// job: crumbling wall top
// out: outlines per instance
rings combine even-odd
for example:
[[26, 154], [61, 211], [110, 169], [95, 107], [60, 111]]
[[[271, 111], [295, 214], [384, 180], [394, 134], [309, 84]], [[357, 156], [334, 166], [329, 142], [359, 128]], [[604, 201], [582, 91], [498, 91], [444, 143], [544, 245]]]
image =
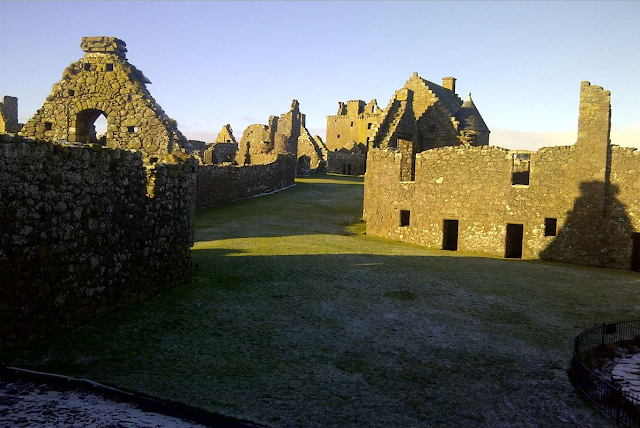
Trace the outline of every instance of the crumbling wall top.
[[116, 55], [121, 58], [126, 58], [126, 51], [127, 53], [126, 43], [122, 40], [114, 37], [102, 36], [98, 36], [96, 37], [83, 37], [81, 43], [81, 49], [87, 53], [99, 53]]

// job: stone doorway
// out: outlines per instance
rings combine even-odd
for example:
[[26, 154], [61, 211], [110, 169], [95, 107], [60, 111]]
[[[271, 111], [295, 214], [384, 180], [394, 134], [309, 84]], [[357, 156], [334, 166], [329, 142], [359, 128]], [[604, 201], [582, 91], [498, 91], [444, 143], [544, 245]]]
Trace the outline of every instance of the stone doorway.
[[632, 257], [631, 270], [635, 272], [640, 272], [640, 233], [634, 233], [632, 239], [633, 243], [632, 250]]
[[[103, 122], [107, 122], [107, 116], [105, 112], [95, 109], [87, 109], [78, 113], [76, 117], [76, 134], [75, 142], [100, 144], [106, 147], [106, 139], [107, 125]], [[98, 125], [98, 131], [103, 135], [99, 135], [96, 131], [96, 125]], [[105, 120], [97, 120], [102, 116]]]
[[507, 224], [506, 244], [505, 253], [505, 258], [522, 258], [523, 230], [523, 224]]
[[458, 228], [459, 224], [458, 220], [443, 220], [443, 250], [457, 251], [458, 245]]

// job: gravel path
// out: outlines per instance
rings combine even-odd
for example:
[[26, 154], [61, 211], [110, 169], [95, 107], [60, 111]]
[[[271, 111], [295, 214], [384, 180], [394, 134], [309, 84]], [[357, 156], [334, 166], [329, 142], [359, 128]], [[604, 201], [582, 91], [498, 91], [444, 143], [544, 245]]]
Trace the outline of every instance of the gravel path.
[[94, 428], [204, 428], [204, 426], [156, 413], [142, 411], [136, 405], [118, 402], [99, 395], [80, 390], [58, 390], [45, 384], [38, 385], [34, 383], [22, 381], [6, 381], [0, 380], [0, 428], [44, 427], [49, 428]]

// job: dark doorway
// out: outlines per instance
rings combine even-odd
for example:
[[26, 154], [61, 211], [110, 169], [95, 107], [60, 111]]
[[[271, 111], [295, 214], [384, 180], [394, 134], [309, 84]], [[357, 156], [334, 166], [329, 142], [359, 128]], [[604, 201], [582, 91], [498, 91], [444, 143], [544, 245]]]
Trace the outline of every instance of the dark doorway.
[[347, 167], [347, 175], [351, 175], [352, 173], [352, 168], [351, 164], [348, 164]]
[[443, 220], [443, 250], [457, 251], [458, 243], [458, 220]]
[[342, 174], [345, 175], [347, 174], [347, 168], [346, 164], [342, 164]]
[[640, 233], [634, 233], [633, 236], [632, 257], [631, 270], [635, 272], [640, 272]]
[[506, 246], [505, 255], [506, 258], [522, 258], [523, 229], [523, 224], [507, 224]]

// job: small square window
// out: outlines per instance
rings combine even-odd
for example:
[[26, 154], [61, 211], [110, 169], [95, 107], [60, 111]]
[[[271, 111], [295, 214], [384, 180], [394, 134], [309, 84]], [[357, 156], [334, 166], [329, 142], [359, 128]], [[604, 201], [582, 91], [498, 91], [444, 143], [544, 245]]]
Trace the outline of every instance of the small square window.
[[372, 123], [368, 123], [367, 125], [367, 129], [371, 129], [372, 125]]
[[45, 131], [49, 131], [52, 130], [52, 122], [45, 122], [44, 125], [44, 129]]
[[401, 210], [400, 213], [400, 225], [401, 227], [405, 227], [409, 226], [410, 222], [410, 211], [408, 210]]
[[68, 92], [68, 96], [73, 96], [75, 95], [75, 91], [71, 89], [69, 89]]
[[91, 64], [89, 63], [84, 63], [84, 71], [90, 71], [91, 69]]
[[127, 129], [129, 133], [135, 133], [137, 131], [137, 127], [135, 126], [128, 126]]
[[112, 72], [113, 70], [113, 64], [111, 63], [107, 63], [106, 66], [106, 71], [108, 72]]
[[545, 236], [556, 236], [557, 232], [557, 219], [555, 218], [545, 218]]

